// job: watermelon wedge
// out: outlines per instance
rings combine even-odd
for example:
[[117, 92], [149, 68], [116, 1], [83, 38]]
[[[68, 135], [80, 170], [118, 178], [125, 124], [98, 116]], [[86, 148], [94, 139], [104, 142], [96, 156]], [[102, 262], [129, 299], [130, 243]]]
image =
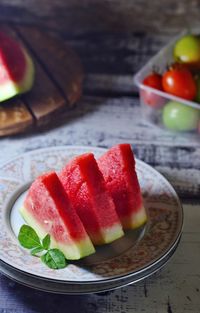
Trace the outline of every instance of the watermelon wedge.
[[73, 159], [62, 171], [59, 176], [68, 195], [74, 209], [75, 209], [83, 223], [83, 224], [93, 243], [93, 244], [98, 245], [111, 242], [123, 236], [123, 230], [118, 216], [116, 212], [114, 203], [106, 188], [102, 174], [99, 170], [97, 163], [92, 153], [88, 153], [79, 156]]
[[92, 243], [86, 232], [82, 223], [75, 211], [70, 204], [66, 193], [55, 171], [41, 176], [34, 181], [30, 188], [24, 203], [24, 205], [21, 209], [21, 213], [27, 223], [34, 228], [40, 237], [43, 238], [48, 233], [51, 237], [51, 248], [59, 248], [64, 254], [67, 259], [72, 260], [81, 258], [91, 254], [95, 251]]
[[0, 102], [8, 99], [18, 94], [23, 93], [31, 89], [33, 84], [34, 76], [34, 66], [31, 58], [27, 52], [24, 47], [23, 47], [17, 42], [12, 38], [6, 34], [0, 31]]
[[135, 162], [133, 153], [129, 144], [120, 144], [113, 147], [98, 159], [98, 164], [100, 169], [103, 174], [106, 184], [107, 188], [112, 196], [115, 204], [116, 210], [120, 219], [124, 229], [135, 228], [140, 226], [145, 223], [147, 219], [147, 215], [144, 207], [142, 197], [138, 180], [137, 175], [135, 169]]

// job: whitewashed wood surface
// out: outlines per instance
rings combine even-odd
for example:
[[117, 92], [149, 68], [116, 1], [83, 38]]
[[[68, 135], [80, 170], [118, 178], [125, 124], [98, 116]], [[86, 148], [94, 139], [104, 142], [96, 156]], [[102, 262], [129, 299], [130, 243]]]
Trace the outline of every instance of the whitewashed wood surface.
[[[94, 295], [78, 297], [52, 295], [30, 290], [11, 281], [0, 275], [0, 312], [27, 312], [67, 312], [65, 308], [70, 306], [70, 313], [81, 312], [115, 313], [119, 312], [178, 313], [189, 312], [196, 313], [200, 312], [200, 272], [199, 268], [200, 260], [200, 201], [199, 197], [200, 183], [200, 143], [199, 138], [192, 135], [179, 135], [152, 127], [145, 123], [140, 117], [141, 113], [137, 98], [124, 97], [110, 98], [85, 97], [76, 107], [73, 111], [52, 127], [37, 133], [1, 139], [0, 146], [1, 150], [0, 161], [4, 162], [9, 158], [33, 149], [44, 147], [62, 145], [77, 145], [110, 146], [120, 142], [130, 142], [135, 150], [137, 157], [151, 164], [164, 173], [179, 192], [184, 202], [190, 204], [184, 205], [185, 217], [185, 223], [184, 230], [180, 245], [174, 256], [162, 270], [153, 276], [133, 286], [126, 287], [104, 295]], [[192, 201], [197, 205], [191, 205]]]
[[200, 199], [200, 135], [191, 134], [178, 134], [152, 126], [145, 122], [142, 118], [138, 98], [134, 97], [121, 97], [115, 98], [101, 97], [87, 97], [82, 99], [72, 111], [66, 113], [61, 120], [57, 121], [49, 128], [30, 134], [1, 139], [0, 144], [1, 149], [0, 162], [4, 161], [19, 154], [27, 151], [44, 147], [63, 145], [84, 145], [109, 147], [120, 142], [127, 142], [131, 143], [137, 157], [152, 165], [166, 176], [183, 197], [195, 197]]

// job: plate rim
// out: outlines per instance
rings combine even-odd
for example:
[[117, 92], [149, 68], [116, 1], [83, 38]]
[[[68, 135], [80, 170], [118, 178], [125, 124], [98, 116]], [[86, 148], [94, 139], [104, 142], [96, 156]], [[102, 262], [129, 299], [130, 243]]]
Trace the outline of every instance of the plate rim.
[[[6, 264], [4, 265], [11, 269], [6, 270], [12, 274], [8, 275], [1, 268], [1, 263], [5, 263], [2, 261], [0, 261], [0, 270], [4, 275], [10, 279], [14, 280], [15, 282], [20, 283], [25, 286], [37, 290], [45, 292], [56, 293], [56, 294], [75, 295], [83, 295], [94, 294], [109, 291], [113, 291], [123, 287], [130, 286], [128, 285], [135, 284], [153, 275], [165, 266], [173, 256], [177, 249], [179, 244], [180, 238], [179, 239], [173, 249], [169, 254], [167, 257], [158, 267], [154, 268], [152, 272], [147, 273], [143, 276], [138, 277], [136, 280], [130, 280], [131, 276], [127, 282], [127, 277], [124, 278], [123, 281], [119, 280], [118, 284], [110, 288], [108, 287], [102, 290], [97, 289], [95, 290], [79, 291], [75, 291], [71, 292], [67, 290], [64, 290], [60, 291], [58, 286], [60, 285], [59, 283], [51, 281], [51, 285], [57, 284], [57, 289], [55, 286], [53, 291], [53, 287], [51, 290], [44, 287], [40, 288], [36, 286], [36, 282], [34, 286], [32, 285], [34, 284], [22, 282], [19, 277], [19, 279], [14, 278], [11, 271], [15, 272], [17, 271], [13, 268], [12, 270], [12, 266]], [[29, 276], [29, 275], [22, 273], [22, 276]], [[37, 276], [33, 278], [37, 281]], [[65, 284], [67, 289], [68, 284]], [[29, 282], [33, 279], [31, 277]], [[98, 285], [96, 285], [96, 288], [98, 288]]]
[[[167, 182], [168, 186], [172, 192], [177, 201], [179, 208], [179, 217], [180, 221], [178, 230], [176, 232], [176, 236], [162, 255], [158, 257], [151, 262], [146, 266], [144, 265], [140, 270], [136, 270], [126, 274], [121, 274], [98, 280], [85, 281], [71, 280], [60, 280], [56, 278], [50, 278], [38, 275], [13, 266], [13, 265], [7, 262], [0, 257], [0, 261], [2, 261], [14, 269], [24, 273], [31, 276], [36, 277], [39, 279], [49, 281], [53, 281], [57, 283], [65, 283], [69, 284], [72, 283], [77, 285], [82, 284], [86, 285], [89, 284], [102, 284], [106, 282], [110, 282], [119, 280], [123, 278], [128, 278], [133, 276], [133, 277], [139, 273], [143, 273], [148, 270], [154, 265], [162, 261], [173, 249], [179, 241], [182, 233], [184, 221], [184, 213], [183, 209], [182, 204], [176, 191], [169, 181], [158, 171], [150, 165], [141, 160], [140, 160], [135, 157], [136, 163], [136, 168], [138, 164], [142, 165], [158, 175]], [[11, 158], [5, 162], [0, 162], [0, 168], [13, 161], [20, 157], [25, 157], [34, 153], [52, 150], [57, 151], [55, 150], [65, 149], [63, 150], [69, 149], [73, 150], [74, 149], [90, 150], [94, 152], [96, 151], [103, 152], [107, 151], [108, 148], [104, 147], [87, 146], [77, 145], [62, 145], [60, 146], [51, 146], [43, 148], [35, 149], [19, 154], [16, 156]], [[23, 188], [24, 185], [28, 184], [28, 181], [26, 181], [13, 191], [9, 198], [6, 201], [6, 203], [9, 202], [14, 194], [19, 193], [19, 190]], [[0, 175], [0, 179], [5, 177]], [[12, 178], [8, 177], [8, 180], [12, 180]]]

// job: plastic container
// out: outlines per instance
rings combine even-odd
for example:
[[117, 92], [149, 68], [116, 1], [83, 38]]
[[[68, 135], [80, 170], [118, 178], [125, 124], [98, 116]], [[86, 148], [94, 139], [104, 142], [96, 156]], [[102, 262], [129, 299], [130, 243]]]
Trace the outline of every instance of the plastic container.
[[[168, 93], [154, 89], [150, 87], [143, 85], [143, 81], [146, 76], [151, 73], [153, 69], [158, 69], [161, 74], [166, 70], [166, 66], [174, 62], [173, 55], [173, 48], [177, 40], [187, 33], [187, 31], [183, 31], [180, 35], [176, 37], [166, 46], [159, 51], [134, 77], [134, 82], [139, 89], [140, 98], [140, 102], [142, 109], [142, 114], [146, 121], [152, 124], [163, 128], [167, 128], [171, 130], [176, 131], [199, 132], [200, 135], [200, 103], [198, 103], [182, 99], [182, 98], [174, 96]], [[167, 107], [171, 101], [175, 101], [183, 112], [181, 116], [180, 121], [176, 121], [177, 125], [166, 125], [164, 117], [164, 109], [166, 114]], [[188, 114], [188, 107], [190, 107], [191, 114]], [[181, 123], [182, 117], [184, 122]], [[187, 121], [184, 120], [187, 118]]]

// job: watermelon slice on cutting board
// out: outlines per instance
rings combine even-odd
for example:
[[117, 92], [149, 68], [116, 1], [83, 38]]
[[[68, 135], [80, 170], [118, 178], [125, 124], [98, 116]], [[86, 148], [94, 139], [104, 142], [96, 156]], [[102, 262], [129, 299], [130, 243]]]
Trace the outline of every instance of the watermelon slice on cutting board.
[[23, 93], [31, 89], [34, 79], [34, 66], [31, 58], [26, 50], [17, 42], [12, 38], [6, 34], [0, 31], [0, 102], [4, 101], [18, 94]]
[[24, 203], [24, 205], [21, 209], [21, 213], [26, 222], [38, 233], [39, 237], [43, 238], [48, 233], [51, 237], [51, 248], [56, 248], [60, 249], [68, 260], [73, 260], [82, 258], [95, 252], [93, 245], [80, 219], [75, 211], [71, 206], [68, 197], [55, 171], [41, 176], [34, 181], [30, 188]]
[[135, 162], [133, 153], [129, 144], [118, 144], [110, 149], [103, 155], [98, 159], [98, 165], [100, 169], [103, 174], [106, 184], [108, 190], [112, 196], [115, 204], [116, 210], [120, 219], [124, 229], [135, 228], [139, 227], [145, 223], [147, 219], [147, 215], [145, 210], [138, 180], [137, 175], [135, 169]]
[[120, 221], [115, 209], [115, 206], [112, 198], [106, 188], [102, 173], [100, 172], [96, 161], [92, 153], [87, 153], [74, 158], [60, 173], [59, 177], [68, 195], [73, 207], [78, 214], [85, 228], [93, 243], [93, 244], [97, 245], [109, 243], [123, 236], [124, 235]]

